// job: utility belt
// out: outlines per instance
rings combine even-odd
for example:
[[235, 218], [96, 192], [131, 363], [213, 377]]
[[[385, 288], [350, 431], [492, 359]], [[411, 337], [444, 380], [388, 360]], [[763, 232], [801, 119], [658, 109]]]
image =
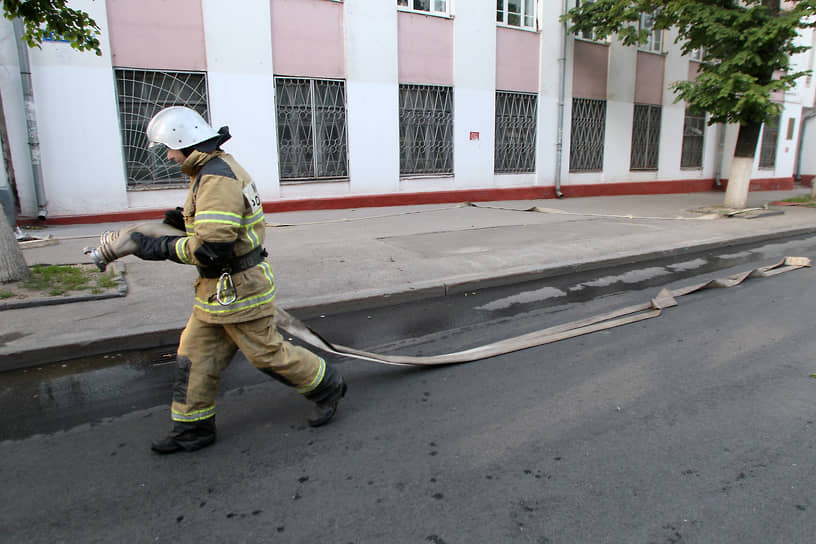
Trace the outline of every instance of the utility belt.
[[230, 275], [238, 273], [251, 268], [263, 262], [269, 253], [262, 247], [258, 247], [239, 257], [235, 257], [223, 266], [201, 267], [197, 267], [200, 277], [205, 278], [219, 278], [225, 273]]

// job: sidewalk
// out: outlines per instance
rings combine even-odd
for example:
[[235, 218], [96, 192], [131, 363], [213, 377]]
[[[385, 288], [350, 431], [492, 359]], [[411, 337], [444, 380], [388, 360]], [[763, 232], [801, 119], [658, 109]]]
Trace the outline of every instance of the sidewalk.
[[[816, 208], [769, 206], [769, 212], [752, 219], [723, 217], [698, 211], [722, 205], [724, 192], [703, 193], [480, 203], [475, 206], [460, 204], [297, 212], [267, 215], [266, 247], [276, 275], [278, 305], [303, 318], [343, 308], [347, 304], [379, 306], [413, 297], [439, 295], [606, 266], [699, 249], [774, 238], [795, 233], [816, 233]], [[125, 297], [0, 311], [0, 371], [125, 349], [156, 347], [175, 343], [190, 313], [195, 269], [168, 262], [147, 262], [130, 256], [124, 259], [129, 294]], [[58, 239], [57, 245], [23, 250], [29, 265], [41, 263], [61, 264], [91, 262], [81, 251], [84, 246], [96, 246], [100, 232], [122, 228], [124, 223], [48, 227], [30, 234]], [[792, 191], [754, 192], [749, 195], [748, 207], [759, 207], [782, 199], [809, 193], [809, 189], [798, 187]], [[524, 211], [539, 206], [539, 212]]]

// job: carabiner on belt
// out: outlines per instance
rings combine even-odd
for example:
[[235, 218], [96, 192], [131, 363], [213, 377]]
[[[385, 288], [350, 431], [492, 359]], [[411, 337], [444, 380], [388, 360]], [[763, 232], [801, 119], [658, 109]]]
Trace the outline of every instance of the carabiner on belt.
[[217, 287], [216, 298], [219, 304], [223, 306], [227, 306], [233, 303], [237, 300], [237, 294], [230, 272], [225, 272], [218, 278]]

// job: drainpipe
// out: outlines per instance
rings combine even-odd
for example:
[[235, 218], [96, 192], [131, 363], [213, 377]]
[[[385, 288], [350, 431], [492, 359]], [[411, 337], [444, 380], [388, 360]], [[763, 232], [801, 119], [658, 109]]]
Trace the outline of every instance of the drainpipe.
[[28, 46], [22, 39], [24, 30], [21, 18], [16, 18], [13, 22], [19, 62], [29, 146], [38, 215], [39, 221], [45, 221], [47, 217], [47, 200], [45, 192], [41, 166], [35, 103], [28, 52]]
[[[559, 60], [559, 88], [558, 109], [557, 132], [556, 157], [555, 182], [555, 194], [557, 198], [562, 198], [564, 195], [561, 190], [561, 177], [563, 157], [563, 142], [566, 82], [566, 56], [568, 39], [567, 26], [567, 21], [562, 21], [561, 36], [561, 50]], [[562, 9], [562, 15], [566, 15], [568, 8], [568, 0], [563, 0]]]

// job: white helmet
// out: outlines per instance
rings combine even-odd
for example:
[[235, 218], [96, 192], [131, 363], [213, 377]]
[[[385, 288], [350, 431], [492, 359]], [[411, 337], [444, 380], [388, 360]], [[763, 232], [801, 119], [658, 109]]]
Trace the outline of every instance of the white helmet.
[[172, 106], [159, 111], [149, 122], [146, 132], [150, 148], [161, 143], [171, 149], [176, 150], [187, 148], [220, 135], [197, 112], [189, 108], [180, 106]]

